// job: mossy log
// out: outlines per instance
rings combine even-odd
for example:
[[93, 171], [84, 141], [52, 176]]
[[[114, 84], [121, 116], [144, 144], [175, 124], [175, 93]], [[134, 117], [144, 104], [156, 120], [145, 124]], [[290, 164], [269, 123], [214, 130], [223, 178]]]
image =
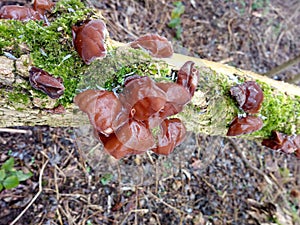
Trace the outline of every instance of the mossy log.
[[[194, 61], [200, 72], [200, 79], [196, 93], [192, 100], [178, 116], [184, 121], [188, 130], [213, 135], [226, 135], [230, 123], [235, 116], [243, 114], [229, 94], [230, 87], [248, 80], [254, 80], [258, 82], [263, 90], [265, 98], [261, 110], [257, 115], [263, 119], [264, 125], [261, 130], [247, 135], [243, 135], [242, 138], [253, 139], [270, 137], [272, 130], [277, 130], [287, 134], [300, 134], [300, 88], [296, 86], [282, 82], [276, 81], [249, 71], [242, 70], [222, 64], [178, 54], [174, 54], [172, 58], [162, 59], [153, 59], [143, 51], [131, 49], [125, 44], [112, 41], [108, 38], [106, 42], [109, 50], [107, 57], [86, 66], [78, 56], [72, 44], [71, 26], [81, 21], [91, 19], [102, 18], [99, 12], [87, 8], [78, 0], [64, 0], [57, 4], [49, 20], [51, 26], [44, 26], [38, 22], [32, 21], [25, 23], [14, 21], [0, 20], [0, 127], [45, 125], [54, 126], [79, 126], [89, 122], [87, 117], [79, 111], [72, 103], [72, 99], [80, 90], [88, 88], [98, 88], [117, 89], [128, 74], [135, 73], [149, 76], [156, 80], [167, 80], [172, 82], [171, 73], [177, 70], [188, 60]], [[30, 66], [35, 66], [43, 69], [57, 77], [62, 77], [66, 90], [64, 95], [58, 100], [51, 99], [39, 91], [34, 90], [30, 85], [28, 79], [28, 70]], [[49, 110], [59, 105], [65, 106], [66, 111], [61, 114], [54, 114]]]

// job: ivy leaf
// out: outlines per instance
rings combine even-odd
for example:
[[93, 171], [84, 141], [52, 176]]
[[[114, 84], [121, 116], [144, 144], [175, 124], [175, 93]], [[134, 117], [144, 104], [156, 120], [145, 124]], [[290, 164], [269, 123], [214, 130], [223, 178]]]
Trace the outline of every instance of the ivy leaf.
[[0, 193], [2, 191], [3, 187], [2, 183], [0, 183]]
[[19, 181], [24, 181], [31, 177], [33, 174], [31, 172], [27, 173], [25, 173], [22, 171], [16, 171], [15, 175], [16, 175]]
[[17, 176], [13, 175], [8, 177], [4, 180], [3, 185], [6, 189], [11, 189], [18, 186], [19, 185], [19, 181]]
[[10, 157], [12, 158], [10, 158], [4, 162], [4, 163], [1, 167], [1, 169], [4, 169], [6, 171], [12, 171], [14, 164], [14, 158]]
[[0, 172], [0, 181], [3, 181], [5, 177], [6, 174], [4, 169], [1, 169]]

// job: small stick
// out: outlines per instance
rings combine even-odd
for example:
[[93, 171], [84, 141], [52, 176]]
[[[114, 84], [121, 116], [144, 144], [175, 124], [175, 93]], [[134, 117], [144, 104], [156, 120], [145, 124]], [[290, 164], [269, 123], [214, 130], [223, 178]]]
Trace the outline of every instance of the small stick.
[[30, 202], [20, 214], [10, 223], [10, 225], [14, 225], [25, 213], [35, 201], [39, 196], [42, 192], [43, 189], [42, 184], [42, 179], [44, 170], [49, 161], [49, 159], [47, 159], [47, 160], [42, 167], [40, 172], [39, 179], [39, 190], [38, 192]]
[[1, 132], [14, 133], [28, 134], [31, 135], [32, 133], [32, 131], [30, 130], [17, 129], [9, 128], [0, 128], [0, 134]]

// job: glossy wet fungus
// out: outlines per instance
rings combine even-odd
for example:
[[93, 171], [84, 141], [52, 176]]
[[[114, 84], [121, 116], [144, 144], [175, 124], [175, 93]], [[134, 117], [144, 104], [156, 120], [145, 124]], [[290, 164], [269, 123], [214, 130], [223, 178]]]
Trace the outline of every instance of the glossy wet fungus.
[[[245, 113], [250, 114], [254, 114], [258, 113], [261, 107], [264, 98], [262, 89], [260, 87], [256, 82], [252, 81], [247, 81], [242, 84], [234, 86], [230, 88], [230, 93], [233, 98], [237, 101], [238, 105]], [[263, 122], [260, 117], [256, 117], [252, 115], [248, 115], [245, 117], [235, 117], [232, 121], [230, 125], [229, 129], [226, 136], [235, 136], [252, 133], [253, 132], [259, 130], [263, 127]]]
[[[81, 93], [75, 97], [74, 101], [83, 112], [87, 113], [96, 135], [103, 144], [106, 151], [114, 157], [118, 159], [128, 155], [136, 154], [140, 154], [148, 150], [151, 150], [158, 154], [162, 154], [166, 155], [172, 152], [176, 146], [182, 142], [185, 136], [186, 130], [182, 122], [178, 119], [173, 118], [169, 120], [167, 117], [178, 113], [182, 111], [184, 106], [191, 100], [198, 81], [199, 72], [194, 67], [194, 63], [188, 60], [178, 72], [178, 78], [176, 83], [158, 83], [148, 77], [133, 76], [126, 79], [124, 83], [124, 88], [122, 92], [118, 94], [109, 91], [97, 90], [88, 90]], [[156, 135], [154, 129], [158, 129], [161, 131]]]
[[48, 11], [49, 13], [54, 6], [56, 4], [50, 0], [35, 0], [33, 4], [33, 8], [36, 12], [37, 11], [43, 15]]
[[59, 98], [63, 94], [65, 89], [61, 78], [56, 78], [52, 76], [52, 75], [41, 69], [36, 67], [31, 67], [29, 71], [29, 80], [32, 87], [43, 92], [53, 99]]
[[0, 12], [0, 19], [8, 19], [24, 21], [35, 20], [43, 20], [43, 16], [38, 12], [34, 10], [31, 8], [24, 6], [10, 5], [5, 6], [1, 7]]
[[258, 113], [261, 107], [264, 98], [262, 89], [260, 87], [256, 82], [252, 81], [248, 81], [244, 83], [243, 84], [234, 86], [230, 88], [230, 91], [231, 95], [235, 98], [240, 108], [244, 110], [246, 113], [250, 113], [255, 114], [253, 113]]
[[273, 131], [270, 139], [266, 139], [262, 141], [262, 145], [263, 145], [274, 150], [282, 151], [283, 152], [288, 154], [292, 154], [294, 153], [296, 157], [300, 159], [300, 135], [287, 135], [277, 131]]
[[105, 23], [99, 19], [97, 20], [92, 20], [85, 23], [79, 26], [73, 26], [72, 28], [73, 44], [77, 52], [84, 62], [88, 65], [96, 59], [101, 59], [105, 57], [107, 53], [105, 42], [107, 31]]
[[263, 125], [263, 122], [261, 118], [249, 115], [245, 116], [247, 117], [235, 117], [233, 121], [231, 123], [227, 133], [227, 136], [235, 136], [252, 133], [253, 132], [261, 129]]
[[171, 43], [164, 37], [160, 36], [156, 34], [147, 34], [145, 35], [140, 37], [134, 41], [130, 43], [129, 43], [132, 48], [140, 48], [145, 50], [149, 52], [151, 56], [158, 58], [167, 58], [172, 56], [173, 54], [173, 48]]
[[50, 11], [55, 4], [52, 1], [48, 0], [35, 0], [33, 4], [33, 8], [25, 6], [12, 5], [8, 5], [1, 7], [0, 12], [0, 19], [7, 19], [24, 21], [25, 22], [31, 20], [43, 20], [45, 19], [43, 15], [44, 15], [46, 11]]

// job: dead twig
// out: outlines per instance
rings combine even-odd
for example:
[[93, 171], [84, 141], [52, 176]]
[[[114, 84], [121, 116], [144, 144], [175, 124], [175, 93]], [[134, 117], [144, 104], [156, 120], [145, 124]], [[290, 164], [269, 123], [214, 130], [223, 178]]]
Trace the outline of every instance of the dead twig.
[[32, 133], [32, 131], [30, 130], [17, 129], [9, 128], [0, 128], [0, 132], [15, 133], [26, 134], [31, 135]]
[[39, 179], [39, 190], [38, 192], [33, 198], [30, 202], [20, 214], [9, 224], [12, 225], [16, 224], [16, 223], [25, 213], [35, 201], [39, 196], [42, 192], [43, 189], [42, 184], [42, 179], [44, 171], [45, 168], [49, 161], [49, 159], [47, 159], [47, 160], [43, 165], [40, 172]]
[[265, 75], [269, 77], [273, 77], [272, 76], [279, 73], [296, 64], [300, 63], [300, 55], [296, 56], [295, 58], [291, 59], [284, 63], [272, 69], [268, 72], [263, 75]]

